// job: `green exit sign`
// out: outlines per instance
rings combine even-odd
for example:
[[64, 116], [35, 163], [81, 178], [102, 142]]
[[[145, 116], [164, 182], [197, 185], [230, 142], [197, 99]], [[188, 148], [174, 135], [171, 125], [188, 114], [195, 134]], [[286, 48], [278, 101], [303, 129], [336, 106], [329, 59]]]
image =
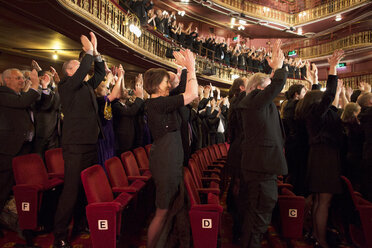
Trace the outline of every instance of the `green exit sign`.
[[337, 68], [341, 68], [346, 67], [346, 63], [339, 63], [337, 66]]
[[296, 50], [292, 50], [294, 51], [289, 51], [288, 54], [288, 56], [292, 56], [296, 55]]

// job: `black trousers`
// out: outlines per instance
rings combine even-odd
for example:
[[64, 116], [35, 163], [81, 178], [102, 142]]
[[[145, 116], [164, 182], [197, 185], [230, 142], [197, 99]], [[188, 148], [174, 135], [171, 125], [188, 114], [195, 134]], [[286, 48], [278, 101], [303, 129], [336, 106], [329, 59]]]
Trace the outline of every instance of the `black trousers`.
[[85, 169], [97, 163], [97, 151], [96, 144], [92, 145], [63, 145], [63, 156], [65, 163], [64, 185], [62, 193], [59, 200], [57, 210], [55, 215], [54, 230], [55, 239], [67, 239], [68, 233], [68, 226], [72, 218], [74, 218], [74, 226], [86, 224], [85, 207], [87, 203], [85, 193], [81, 181], [80, 173]]
[[242, 182], [239, 194], [241, 201], [241, 212], [243, 215], [243, 219], [241, 239], [241, 247], [248, 248], [252, 248], [261, 247], [261, 241], [264, 233], [266, 232], [271, 220], [272, 212], [275, 206], [278, 196], [277, 182], [276, 181], [277, 176], [275, 175], [259, 173], [242, 170], [241, 177]]
[[50, 137], [36, 137], [35, 139], [33, 152], [38, 153], [43, 159], [44, 160], [45, 151], [47, 151], [47, 150], [59, 147], [59, 144], [58, 133], [56, 129]]
[[[12, 188], [15, 183], [14, 178], [12, 166], [12, 162], [13, 156], [4, 154], [0, 154], [0, 211], [1, 213], [7, 201], [12, 193]], [[30, 142], [25, 142], [18, 153], [13, 157], [27, 154], [31, 152], [32, 148], [32, 143]]]

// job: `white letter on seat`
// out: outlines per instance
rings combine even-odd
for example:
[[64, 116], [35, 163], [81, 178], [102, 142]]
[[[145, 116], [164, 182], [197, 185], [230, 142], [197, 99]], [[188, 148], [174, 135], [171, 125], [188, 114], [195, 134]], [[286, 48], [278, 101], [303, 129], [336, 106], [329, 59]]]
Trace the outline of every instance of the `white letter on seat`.
[[293, 218], [297, 218], [297, 209], [289, 209], [289, 217]]
[[208, 228], [208, 229], [212, 228], [212, 220], [210, 219], [202, 219], [202, 228]]
[[98, 230], [108, 230], [108, 221], [106, 220], [98, 220]]

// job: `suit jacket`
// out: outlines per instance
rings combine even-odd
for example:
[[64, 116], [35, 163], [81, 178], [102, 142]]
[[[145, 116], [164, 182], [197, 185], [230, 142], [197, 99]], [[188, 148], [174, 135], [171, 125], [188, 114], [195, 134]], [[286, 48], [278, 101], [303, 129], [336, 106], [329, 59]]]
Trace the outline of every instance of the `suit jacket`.
[[144, 102], [142, 99], [137, 97], [132, 105], [129, 106], [121, 104], [119, 101], [114, 101], [112, 104], [112, 108], [114, 120], [114, 128], [116, 145], [116, 149], [122, 152], [130, 150], [134, 148], [136, 134], [135, 125], [137, 122], [137, 116]]
[[262, 173], [280, 175], [287, 174], [287, 166], [283, 150], [284, 140], [284, 132], [278, 111], [273, 101], [275, 97], [279, 94], [285, 84], [288, 73], [286, 69], [278, 69], [275, 73], [271, 83], [263, 90], [256, 89], [243, 98], [238, 107], [242, 109], [242, 113], [244, 136], [242, 143], [242, 156], [241, 167], [243, 171], [250, 171]]
[[58, 92], [51, 90], [49, 94], [50, 95], [42, 93], [40, 99], [35, 104], [33, 110], [34, 110], [35, 124], [35, 133], [36, 137], [41, 138], [49, 138], [54, 132], [56, 130], [59, 119], [60, 109], [60, 98]]
[[0, 86], [0, 154], [3, 154], [13, 156], [17, 154], [21, 149], [23, 144], [27, 138], [27, 133], [33, 129], [33, 125], [29, 111], [33, 103], [39, 98], [40, 94], [36, 91], [32, 89], [25, 93], [22, 93], [19, 95], [9, 88], [5, 86]]
[[96, 144], [97, 142], [100, 131], [100, 122], [98, 114], [98, 107], [94, 90], [104, 80], [105, 72], [104, 62], [95, 62], [94, 69], [94, 75], [87, 81], [83, 81], [90, 69], [92, 63], [94, 59], [92, 55], [86, 54], [83, 58], [78, 69], [72, 77], [68, 76], [62, 79], [59, 84], [58, 91], [59, 92], [62, 106], [62, 111], [64, 116], [62, 134], [62, 145], [67, 144]]

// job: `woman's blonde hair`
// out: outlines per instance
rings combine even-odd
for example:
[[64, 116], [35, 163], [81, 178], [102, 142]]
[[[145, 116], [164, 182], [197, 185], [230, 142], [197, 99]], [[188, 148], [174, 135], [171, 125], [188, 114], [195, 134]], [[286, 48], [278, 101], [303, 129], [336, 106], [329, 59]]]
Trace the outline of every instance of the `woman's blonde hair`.
[[351, 102], [347, 104], [346, 105], [343, 112], [341, 116], [341, 120], [344, 122], [350, 122], [354, 121], [356, 117], [355, 114], [355, 113], [359, 112], [361, 108], [359, 104]]

